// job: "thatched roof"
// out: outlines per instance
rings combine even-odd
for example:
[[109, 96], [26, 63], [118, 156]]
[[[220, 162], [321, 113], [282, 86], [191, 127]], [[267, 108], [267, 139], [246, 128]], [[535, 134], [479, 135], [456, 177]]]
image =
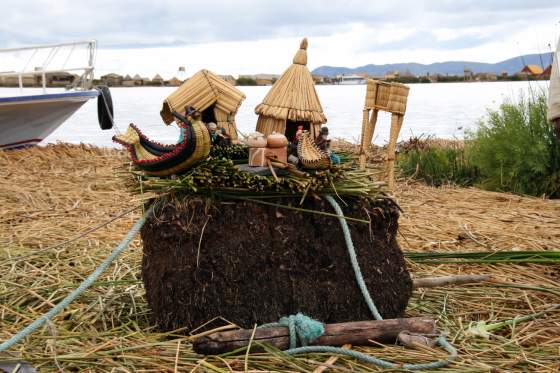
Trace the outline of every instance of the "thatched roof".
[[306, 65], [307, 63], [307, 39], [303, 38], [299, 49], [293, 59], [293, 63], [280, 77], [274, 84], [262, 103], [255, 108], [255, 113], [267, 117], [284, 120], [303, 121], [308, 121], [314, 123], [326, 123], [327, 120], [325, 116], [317, 94], [312, 76]]
[[230, 83], [221, 78], [213, 72], [206, 70], [201, 70], [186, 81], [169, 96], [165, 99], [162, 109], [160, 113], [165, 123], [169, 124], [175, 120], [171, 113], [173, 111], [183, 113], [186, 106], [192, 106], [201, 112], [214, 104], [216, 109], [228, 114], [235, 114], [242, 102], [246, 98], [245, 94]]

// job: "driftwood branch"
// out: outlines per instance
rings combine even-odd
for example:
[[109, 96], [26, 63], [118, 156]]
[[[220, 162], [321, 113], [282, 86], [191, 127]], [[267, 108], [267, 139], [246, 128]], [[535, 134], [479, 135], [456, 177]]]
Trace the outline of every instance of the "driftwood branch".
[[[421, 334], [433, 334], [435, 330], [435, 320], [428, 318], [419, 317], [415, 318], [390, 319], [375, 321], [360, 321], [325, 325], [325, 333], [310, 345], [324, 345], [341, 346], [346, 344], [359, 345], [371, 345], [373, 341], [395, 343], [400, 332], [405, 331]], [[193, 342], [193, 347], [196, 352], [202, 354], [218, 354], [234, 350], [248, 345], [254, 329], [243, 329], [232, 331], [220, 332], [198, 338]], [[281, 350], [289, 348], [289, 333], [286, 327], [257, 328], [253, 338], [253, 347], [260, 343], [265, 343]]]
[[487, 281], [491, 279], [491, 275], [454, 275], [450, 276], [434, 277], [421, 278], [413, 280], [413, 289], [424, 288], [429, 288], [445, 286], [450, 285], [458, 285], [462, 284], [482, 282]]

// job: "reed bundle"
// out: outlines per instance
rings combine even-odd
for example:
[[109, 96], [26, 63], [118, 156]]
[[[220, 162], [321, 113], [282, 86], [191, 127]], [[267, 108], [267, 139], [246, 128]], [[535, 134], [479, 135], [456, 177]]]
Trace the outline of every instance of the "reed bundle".
[[[58, 145], [0, 154], [0, 310], [0, 340], [5, 340], [48, 310], [67, 294], [105, 258], [139, 216], [134, 213], [66, 246], [39, 253], [38, 248], [53, 245], [77, 235], [134, 205], [136, 198], [115, 174], [126, 158], [124, 152], [80, 146]], [[238, 353], [206, 357], [193, 353], [190, 335], [183, 330], [167, 333], [155, 333], [147, 318], [148, 313], [140, 273], [141, 252], [137, 239], [99, 280], [49, 325], [38, 331], [7, 353], [0, 354], [0, 362], [15, 357], [28, 360], [40, 371], [99, 371], [217, 372], [314, 371], [324, 366], [331, 356], [324, 354], [290, 357], [270, 348], [263, 353]], [[438, 328], [450, 331], [449, 339], [459, 350], [459, 359], [443, 371], [454, 372], [520, 371], [547, 372], [560, 370], [558, 357], [560, 313], [549, 308], [558, 302], [560, 265], [487, 263], [431, 264], [410, 262], [409, 267], [416, 277], [475, 273], [492, 275], [493, 282], [414, 291], [406, 316], [429, 316], [438, 318]], [[408, 252], [550, 251], [560, 247], [559, 201], [452, 187], [434, 188], [400, 179], [394, 194], [403, 210], [400, 222], [400, 245]], [[436, 359], [441, 353], [431, 349], [414, 349], [393, 345], [357, 349], [388, 360], [422, 362]], [[471, 322], [495, 323], [538, 313], [548, 311], [532, 320], [506, 325], [486, 339], [470, 335]], [[340, 356], [328, 371], [375, 371], [374, 367]], [[31, 256], [16, 261], [17, 256], [35, 253]], [[224, 329], [235, 327], [226, 323]]]
[[329, 171], [319, 171], [305, 177], [301, 177], [290, 175], [279, 178], [272, 176], [264, 176], [246, 172], [240, 172], [232, 160], [221, 158], [214, 158], [201, 163], [186, 173], [173, 178], [162, 178], [145, 175], [141, 172], [132, 171], [134, 178], [129, 179], [129, 185], [135, 194], [139, 194], [139, 199], [144, 200], [171, 194], [193, 194], [225, 198], [233, 196], [254, 198], [258, 199], [287, 196], [304, 196], [333, 194], [341, 197], [350, 196], [376, 198], [384, 194], [384, 183], [378, 181], [378, 175], [370, 170], [357, 170], [340, 168]]
[[240, 144], [234, 144], [236, 145], [224, 146], [219, 146], [215, 145], [211, 147], [210, 152], [210, 156], [214, 158], [221, 158], [235, 160], [248, 160], [248, 147]]

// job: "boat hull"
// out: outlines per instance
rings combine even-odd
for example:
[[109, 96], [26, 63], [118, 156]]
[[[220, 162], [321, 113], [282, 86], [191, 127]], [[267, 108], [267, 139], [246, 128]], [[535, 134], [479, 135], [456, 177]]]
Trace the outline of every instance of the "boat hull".
[[345, 81], [343, 80], [338, 83], [340, 85], [362, 85], [366, 84], [366, 80], [364, 79], [362, 80], [349, 80]]
[[8, 149], [35, 145], [52, 133], [86, 102], [90, 99], [97, 97], [98, 91], [81, 91], [79, 92], [70, 92], [30, 96], [24, 96], [0, 98], [0, 149]]

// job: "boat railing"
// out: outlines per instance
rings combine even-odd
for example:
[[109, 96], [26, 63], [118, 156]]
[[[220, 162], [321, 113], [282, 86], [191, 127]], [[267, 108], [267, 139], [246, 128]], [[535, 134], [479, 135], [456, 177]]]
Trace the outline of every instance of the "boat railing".
[[[93, 76], [96, 53], [96, 40], [90, 40], [56, 44], [16, 48], [4, 49], [0, 50], [0, 56], [5, 53], [15, 53], [29, 50], [31, 54], [27, 62], [21, 70], [0, 72], [0, 81], [2, 78], [17, 77], [20, 90], [23, 91], [23, 78], [30, 76], [40, 76], [43, 93], [46, 93], [47, 79], [47, 74], [54, 74], [67, 73], [81, 71], [82, 73], [78, 78], [74, 80], [70, 86], [65, 88], [87, 90], [91, 88], [93, 84]], [[65, 68], [66, 65], [78, 48], [84, 46], [86, 49], [87, 61], [85, 65], [75, 67]], [[47, 54], [40, 65], [31, 70], [29, 67], [30, 63], [40, 50], [47, 50]], [[66, 53], [64, 62], [61, 67], [52, 66], [53, 61], [58, 55]]]

